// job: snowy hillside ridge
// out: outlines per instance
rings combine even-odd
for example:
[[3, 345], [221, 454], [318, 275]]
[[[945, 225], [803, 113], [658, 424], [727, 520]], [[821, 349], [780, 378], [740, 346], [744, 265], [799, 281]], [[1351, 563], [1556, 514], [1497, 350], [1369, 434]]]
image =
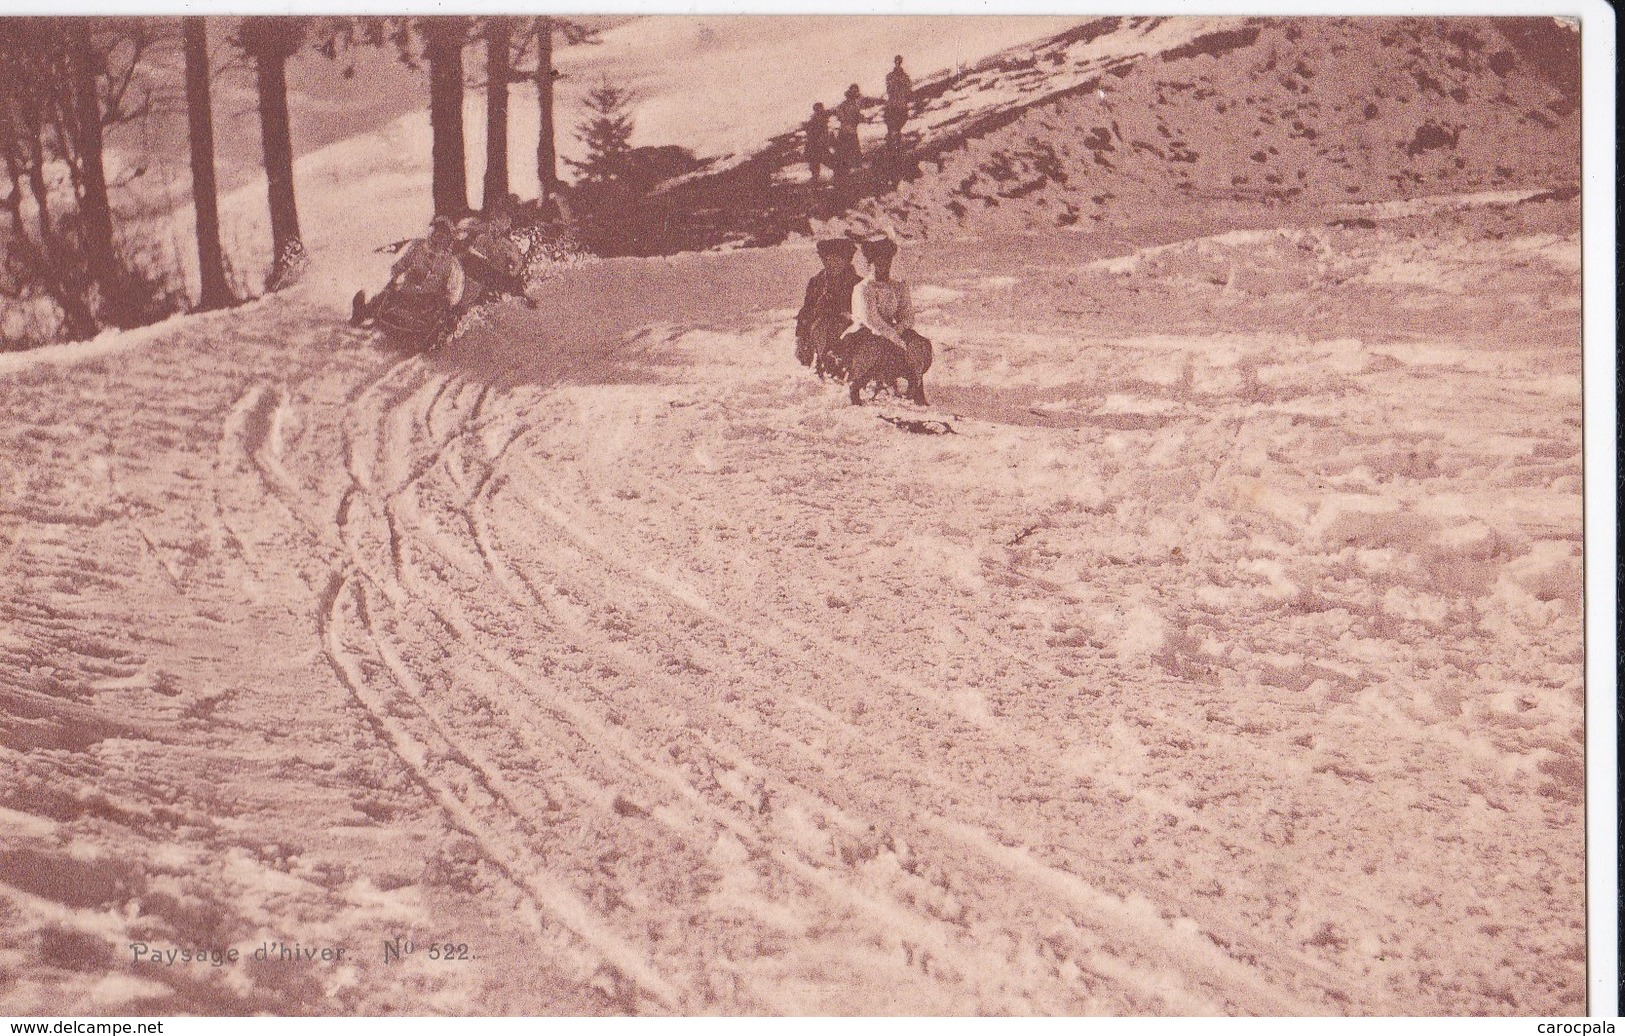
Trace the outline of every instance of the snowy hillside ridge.
[[[555, 58], [565, 76], [559, 87], [568, 104], [602, 79], [629, 87], [636, 99], [634, 145], [675, 145], [723, 162], [755, 151], [776, 134], [806, 118], [813, 100], [833, 103], [853, 81], [868, 94], [878, 94], [894, 55], [902, 54], [915, 73], [929, 77], [984, 63], [992, 55], [1009, 52], [1071, 28], [1077, 17], [1039, 16], [956, 17], [871, 15], [860, 18], [784, 15], [732, 16], [654, 16], [633, 21], [604, 34], [601, 45], [565, 48]], [[573, 155], [578, 142], [561, 140]], [[561, 117], [561, 129], [577, 120]]]
[[943, 154], [916, 179], [860, 208], [922, 234], [952, 233], [969, 226], [992, 229], [1100, 224], [1122, 219], [1125, 211], [1152, 205], [1372, 201], [1500, 189], [1577, 187], [1579, 179], [1578, 63], [1551, 63], [1537, 19], [1249, 19], [1141, 61], [1109, 64], [1101, 76]]
[[[887, 400], [859, 409], [792, 359], [792, 312], [817, 261], [805, 245], [581, 263], [538, 286], [539, 307], [497, 306], [478, 330], [430, 355], [405, 354], [353, 329], [312, 284], [242, 309], [182, 319], [120, 352], [13, 365], [0, 378], [0, 773], [0, 1009], [19, 1014], [335, 1014], [1574, 1015], [1586, 1007], [1578, 199], [1521, 195], [1230, 229], [1211, 220], [906, 246], [899, 261], [937, 350], [924, 408]], [[129, 943], [248, 950], [272, 939], [353, 949], [346, 965], [161, 967], [130, 962]], [[474, 961], [376, 960], [381, 941], [467, 941]], [[912, 435], [880, 418], [943, 422], [954, 435]]]
[[[916, 82], [910, 129], [924, 139], [929, 150], [987, 131], [1032, 104], [1093, 84], [1101, 70], [1202, 39], [1242, 19], [1211, 17], [1167, 18], [1098, 18], [1070, 28], [1049, 38], [1012, 47], [965, 66], [936, 71]], [[799, 163], [800, 129], [794, 129], [771, 138], [766, 149], [736, 159], [788, 161], [787, 178], [794, 179], [793, 167]], [[874, 121], [861, 128], [865, 145], [879, 142], [884, 128]], [[675, 181], [667, 188], [708, 175], [700, 172]], [[836, 96], [822, 98], [832, 106]]]
[[1565, 188], [1578, 182], [1577, 55], [1553, 40], [1551, 20], [1470, 18], [1101, 18], [959, 69], [923, 76], [916, 90], [917, 114], [905, 131], [908, 157], [896, 187], [881, 158], [878, 120], [860, 128], [869, 160], [847, 193], [809, 185], [800, 129], [792, 124], [754, 154], [670, 181], [639, 212], [641, 255], [735, 243], [768, 244], [797, 235], [890, 228], [912, 236], [1107, 224], [1174, 207], [1369, 201], [1520, 187]]

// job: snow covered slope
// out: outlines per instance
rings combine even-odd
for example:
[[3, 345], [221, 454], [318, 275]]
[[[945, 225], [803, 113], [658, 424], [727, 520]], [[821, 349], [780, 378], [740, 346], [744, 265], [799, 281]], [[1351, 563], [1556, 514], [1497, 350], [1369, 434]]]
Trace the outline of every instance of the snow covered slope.
[[1049, 39], [1003, 51], [965, 70], [929, 77], [918, 85], [904, 167], [893, 172], [880, 151], [881, 125], [864, 126], [868, 162], [850, 191], [808, 188], [799, 132], [787, 132], [723, 173], [696, 177], [651, 202], [648, 220], [654, 250], [728, 240], [764, 243], [822, 227], [831, 216], [849, 217], [829, 229], [890, 227], [904, 233], [927, 236], [1132, 222], [1178, 207], [1206, 211], [1299, 202], [1375, 201], [1480, 190], [1577, 188], [1579, 172], [1578, 59], [1572, 32], [1549, 19], [1268, 18], [1136, 18], [1091, 19]]
[[[0, 376], [0, 1010], [13, 1013], [663, 1013], [1576, 1014], [1585, 1007], [1577, 202], [1500, 198], [1232, 231], [1195, 223], [940, 244], [902, 257], [938, 352], [928, 407], [854, 407], [791, 360], [790, 315], [814, 256], [797, 246], [585, 264], [547, 283], [539, 310], [502, 308], [475, 334], [429, 356], [402, 355], [350, 330], [314, 285], [162, 329], [114, 355], [44, 353]], [[240, 953], [237, 961], [159, 963], [132, 948]], [[954, 434], [913, 436], [877, 417], [947, 422]], [[335, 959], [280, 962], [274, 942], [329, 951]], [[430, 959], [449, 940], [471, 959]]]
[[[1461, 39], [1332, 23], [1104, 19], [922, 82], [924, 175], [852, 220], [893, 220], [925, 237], [899, 261], [937, 350], [925, 409], [888, 400], [859, 410], [791, 360], [791, 314], [817, 261], [806, 243], [576, 264], [435, 354], [407, 355], [345, 325], [349, 291], [380, 282], [388, 258], [373, 251], [427, 219], [427, 121], [415, 116], [300, 159], [301, 208], [315, 263], [304, 283], [238, 309], [0, 360], [0, 1011], [22, 1014], [806, 1014], [1578, 1014], [1585, 1005], [1578, 199], [1565, 175], [1563, 84], [1525, 75], [1529, 40]], [[782, 235], [829, 209], [797, 181], [791, 133], [718, 175], [665, 193], [686, 205], [754, 181], [766, 190], [743, 226]], [[629, 30], [598, 53], [645, 89], [648, 121], [733, 149], [702, 97], [697, 64], [649, 69], [662, 51]], [[1357, 39], [1418, 84], [1370, 119], [1348, 108]], [[1425, 123], [1500, 78], [1531, 104], [1463, 107], [1453, 144], [1403, 149]], [[228, 248], [263, 253], [262, 186], [227, 198]], [[714, 44], [718, 54], [784, 60], [791, 43], [767, 31]], [[799, 118], [787, 88], [751, 119]], [[861, 50], [871, 89], [893, 43]], [[1099, 80], [1119, 118], [1097, 122]], [[1220, 144], [1258, 139], [1265, 162]]]
[[[560, 95], [575, 103], [597, 82], [605, 79], [633, 90], [636, 96], [634, 145], [679, 145], [707, 158], [749, 154], [773, 136], [806, 118], [814, 100], [833, 105], [850, 83], [858, 83], [866, 95], [881, 95], [894, 55], [902, 55], [916, 79], [947, 75], [1014, 46], [1040, 41], [1076, 26], [1077, 16], [926, 17], [881, 15], [852, 18], [818, 15], [647, 17], [603, 33], [601, 45], [560, 49], [555, 60], [565, 75]], [[577, 142], [560, 140], [567, 154], [578, 157]], [[561, 131], [578, 121], [566, 110], [561, 116]]]
[[[1090, 79], [989, 132], [986, 122], [942, 154], [925, 131], [925, 157], [936, 159], [921, 177], [871, 207], [922, 232], [950, 232], [969, 225], [988, 230], [1120, 221], [1138, 208], [1221, 202], [1366, 201], [1522, 187], [1578, 189], [1579, 177], [1578, 54], [1561, 48], [1573, 32], [1541, 19], [1324, 19], [1238, 19], [1141, 60], [1079, 60], [1080, 44], [1035, 48], [1033, 77], [1047, 64]], [[1531, 49], [1530, 35], [1546, 46]], [[1054, 72], [1041, 80], [1057, 86]]]

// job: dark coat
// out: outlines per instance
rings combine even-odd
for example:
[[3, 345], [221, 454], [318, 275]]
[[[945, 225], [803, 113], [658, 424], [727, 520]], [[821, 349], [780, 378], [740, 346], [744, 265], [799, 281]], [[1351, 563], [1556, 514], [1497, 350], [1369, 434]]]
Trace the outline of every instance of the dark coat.
[[906, 114], [912, 100], [912, 81], [908, 74], [900, 69], [893, 69], [886, 77], [887, 96], [886, 103], [888, 113], [894, 108], [899, 108]]
[[856, 138], [858, 134], [858, 128], [865, 121], [862, 111], [861, 99], [855, 97], [848, 97], [835, 107], [833, 113], [838, 121], [838, 136]]
[[830, 113], [826, 111], [812, 116], [805, 124], [805, 151], [807, 159], [821, 161], [828, 157], [830, 146]]
[[825, 268], [809, 280], [801, 309], [797, 315], [797, 330], [798, 336], [807, 334], [814, 320], [821, 316], [843, 317], [850, 321], [853, 290], [862, 278], [853, 267], [848, 266], [833, 275]]

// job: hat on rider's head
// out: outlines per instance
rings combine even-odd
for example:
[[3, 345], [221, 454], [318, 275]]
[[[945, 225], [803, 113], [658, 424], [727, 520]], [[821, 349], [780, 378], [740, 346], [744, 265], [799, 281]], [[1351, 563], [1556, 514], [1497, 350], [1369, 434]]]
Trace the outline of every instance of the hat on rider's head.
[[859, 246], [851, 238], [841, 237], [819, 240], [816, 246], [818, 254], [821, 258], [836, 256], [851, 260], [855, 255]]
[[861, 245], [862, 252], [866, 260], [873, 261], [880, 259], [891, 259], [897, 254], [898, 246], [890, 237], [880, 237], [864, 240]]
[[861, 93], [860, 87], [856, 84], [852, 84], [846, 89], [845, 96], [850, 97], [858, 97]]

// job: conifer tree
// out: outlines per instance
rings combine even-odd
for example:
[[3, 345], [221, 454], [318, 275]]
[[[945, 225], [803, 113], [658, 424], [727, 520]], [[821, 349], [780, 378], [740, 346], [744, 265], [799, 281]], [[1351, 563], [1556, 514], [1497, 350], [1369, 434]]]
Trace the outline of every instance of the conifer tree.
[[620, 180], [626, 173], [631, 150], [630, 139], [634, 129], [630, 109], [633, 98], [631, 92], [605, 81], [593, 89], [584, 102], [592, 116], [577, 125], [576, 137], [588, 148], [583, 161], [565, 159], [578, 173], [581, 183], [589, 185], [606, 185]]

